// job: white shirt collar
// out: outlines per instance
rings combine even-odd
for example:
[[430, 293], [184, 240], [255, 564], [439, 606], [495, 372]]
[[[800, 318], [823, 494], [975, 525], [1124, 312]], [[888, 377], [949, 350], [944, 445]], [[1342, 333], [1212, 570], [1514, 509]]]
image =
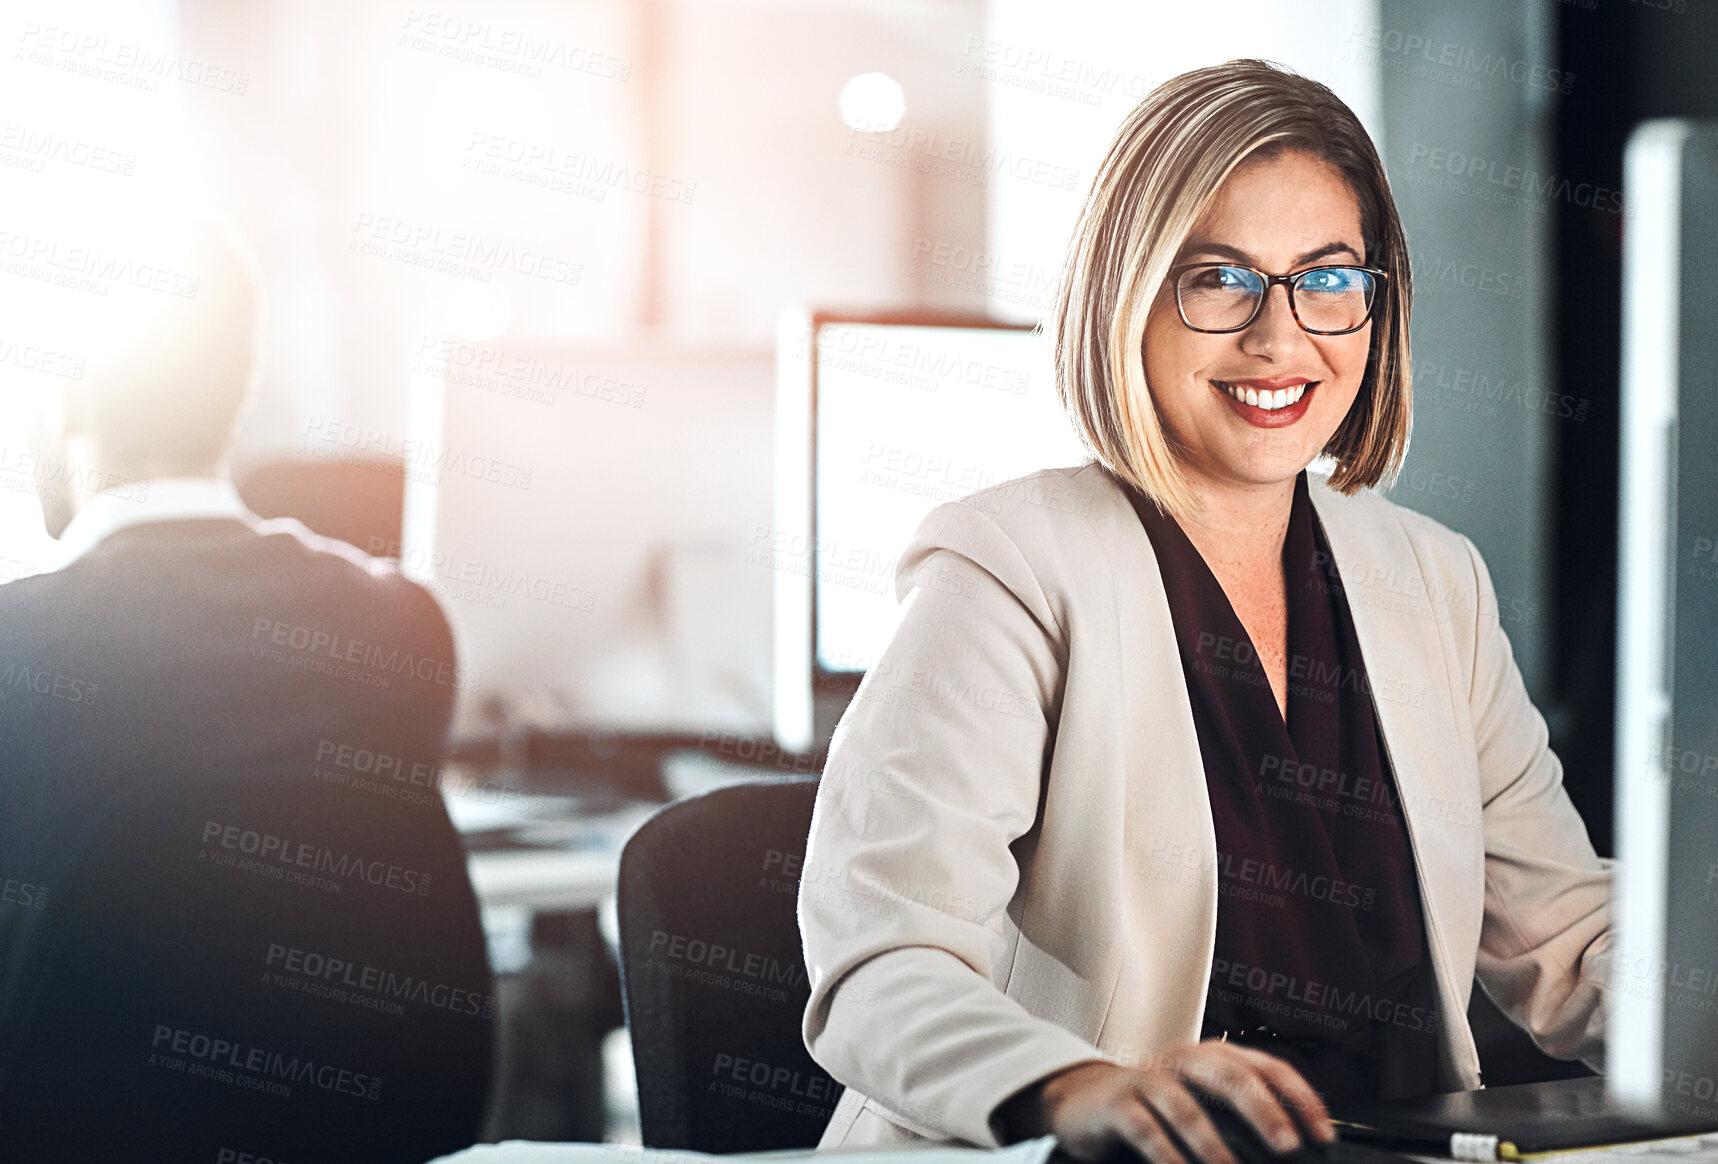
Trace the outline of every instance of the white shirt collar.
[[86, 554], [108, 536], [126, 527], [155, 522], [228, 518], [254, 526], [260, 521], [244, 504], [232, 482], [223, 478], [163, 478], [130, 483], [101, 493], [90, 499], [77, 513], [61, 533], [54, 569], [62, 568]]

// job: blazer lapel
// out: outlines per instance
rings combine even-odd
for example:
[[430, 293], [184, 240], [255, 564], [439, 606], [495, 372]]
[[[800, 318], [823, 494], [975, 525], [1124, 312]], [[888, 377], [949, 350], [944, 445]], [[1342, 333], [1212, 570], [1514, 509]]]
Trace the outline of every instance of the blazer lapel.
[[1119, 1042], [1154, 1047], [1197, 1040], [1211, 973], [1218, 902], [1216, 838], [1197, 735], [1162, 576], [1150, 539], [1124, 493], [1114, 494], [1114, 574], [1117, 579], [1120, 717], [1126, 732], [1127, 877], [1122, 898], [1128, 917], [1150, 920], [1134, 927], [1125, 961], [1139, 976], [1122, 989], [1147, 988], [1154, 1005], [1117, 1007], [1118, 1012], [1141, 1013], [1144, 1029], [1125, 1033], [1105, 1030]]
[[1415, 859], [1444, 1020], [1445, 1047], [1453, 1082], [1464, 1087], [1478, 1059], [1465, 1018], [1483, 913], [1484, 843], [1482, 806], [1477, 802], [1472, 740], [1465, 740], [1458, 726], [1467, 722], [1467, 710], [1454, 702], [1467, 688], [1466, 677], [1453, 674], [1452, 652], [1445, 647], [1452, 629], [1445, 592], [1427, 575], [1400, 520], [1387, 508], [1366, 506], [1342, 497], [1313, 478], [1311, 495], [1342, 579]]

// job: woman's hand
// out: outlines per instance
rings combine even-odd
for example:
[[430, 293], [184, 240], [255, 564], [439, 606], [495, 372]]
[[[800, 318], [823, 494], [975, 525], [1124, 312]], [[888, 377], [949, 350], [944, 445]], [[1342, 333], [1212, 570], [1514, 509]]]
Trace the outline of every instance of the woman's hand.
[[1189, 1089], [1190, 1085], [1233, 1106], [1260, 1134], [1265, 1143], [1282, 1153], [1300, 1146], [1303, 1134], [1319, 1143], [1336, 1138], [1320, 1096], [1291, 1066], [1264, 1052], [1217, 1040], [1175, 1047], [1155, 1057], [1149, 1066], [1130, 1067], [1104, 1062], [1083, 1063], [1046, 1078], [1007, 1101], [998, 1111], [997, 1121], [1013, 1140], [1054, 1133], [1063, 1152], [1079, 1160], [1102, 1160], [1122, 1147], [1155, 1164], [1236, 1164], [1235, 1159]]

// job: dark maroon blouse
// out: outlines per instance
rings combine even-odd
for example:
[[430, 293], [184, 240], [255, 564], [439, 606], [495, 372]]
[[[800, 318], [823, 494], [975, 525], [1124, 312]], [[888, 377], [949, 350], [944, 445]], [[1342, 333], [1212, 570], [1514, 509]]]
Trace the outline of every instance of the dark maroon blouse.
[[1329, 1100], [1396, 1097], [1438, 1091], [1438, 1017], [1414, 862], [1339, 572], [1310, 501], [1304, 470], [1297, 479], [1282, 556], [1287, 583], [1288, 715], [1285, 724], [1252, 643], [1219, 583], [1178, 524], [1135, 490], [1128, 490], [1160, 565], [1192, 708], [1215, 825], [1219, 898], [1214, 963], [1204, 1020], [1204, 1037], [1227, 1036], [1283, 1056]]

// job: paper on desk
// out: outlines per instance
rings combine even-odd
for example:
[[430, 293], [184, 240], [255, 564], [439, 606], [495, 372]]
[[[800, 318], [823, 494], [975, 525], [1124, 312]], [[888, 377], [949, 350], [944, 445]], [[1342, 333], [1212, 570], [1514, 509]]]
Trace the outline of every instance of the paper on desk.
[[429, 1164], [707, 1164], [714, 1162], [752, 1161], [761, 1164], [791, 1164], [795, 1161], [838, 1161], [842, 1164], [1046, 1164], [1056, 1142], [1054, 1136], [1046, 1136], [997, 1150], [941, 1145], [873, 1150], [834, 1149], [826, 1152], [790, 1151], [720, 1155], [677, 1150], [647, 1149], [627, 1145], [591, 1143], [550, 1143], [515, 1141], [476, 1146], [438, 1159]]

